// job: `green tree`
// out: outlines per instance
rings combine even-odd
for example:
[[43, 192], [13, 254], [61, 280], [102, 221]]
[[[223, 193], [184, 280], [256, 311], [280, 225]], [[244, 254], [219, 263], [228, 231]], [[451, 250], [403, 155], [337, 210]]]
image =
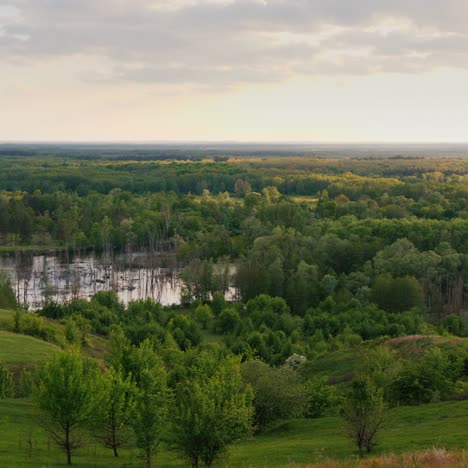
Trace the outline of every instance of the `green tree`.
[[228, 334], [234, 332], [238, 325], [242, 322], [239, 314], [235, 307], [228, 307], [223, 310], [219, 316], [218, 322], [218, 326], [220, 330], [223, 334]]
[[400, 375], [402, 364], [396, 352], [388, 347], [383, 345], [381, 345], [369, 350], [366, 350], [364, 355], [361, 359], [363, 363], [363, 375], [367, 376], [379, 387], [384, 390], [384, 398], [386, 402], [392, 402], [394, 398], [393, 391], [393, 385]]
[[[167, 375], [161, 360], [152, 352], [153, 355], [148, 359], [141, 359], [138, 363], [143, 364], [135, 368], [138, 386], [138, 390], [135, 403], [135, 412], [131, 422], [133, 428], [136, 436], [136, 442], [137, 446], [141, 451], [147, 468], [151, 468], [153, 461], [158, 449], [162, 434], [165, 428], [167, 421], [169, 395], [167, 385]], [[149, 343], [145, 341], [142, 345]]]
[[203, 302], [207, 302], [212, 291], [213, 287], [213, 279], [214, 271], [212, 262], [198, 259], [195, 259], [186, 266], [182, 271], [180, 276], [183, 282], [182, 293], [182, 302], [190, 303], [195, 300], [199, 300]]
[[250, 434], [252, 427], [254, 410], [252, 404], [253, 395], [250, 388], [244, 389], [240, 372], [239, 359], [230, 357], [223, 360], [212, 375], [203, 371], [199, 371], [195, 378], [180, 382], [176, 391], [177, 395], [173, 426], [173, 446], [184, 458], [188, 460], [193, 468], [198, 468], [200, 460], [207, 466], [211, 466], [213, 462], [226, 452], [227, 447], [241, 437]]
[[0, 308], [12, 309], [16, 307], [17, 305], [16, 297], [9, 278], [4, 272], [0, 272]]
[[213, 318], [213, 313], [209, 305], [205, 304], [204, 305], [200, 305], [196, 308], [195, 313], [195, 320], [201, 324], [203, 330], [206, 330], [208, 322]]
[[137, 388], [130, 375], [125, 379], [121, 372], [112, 367], [105, 375], [103, 379], [103, 399], [100, 408], [98, 426], [97, 430], [99, 439], [103, 442], [104, 446], [113, 450], [115, 456], [118, 457], [118, 449], [128, 442], [129, 436], [129, 424], [134, 414], [136, 403], [136, 398]]
[[59, 448], [65, 452], [67, 457], [67, 463], [71, 465], [73, 452], [86, 444], [86, 436], [84, 431], [91, 423], [102, 400], [101, 383], [99, 372], [95, 364], [89, 360], [84, 358], [75, 349], [54, 354], [38, 372], [37, 381], [34, 391], [35, 400], [40, 408], [42, 415], [41, 422]]
[[66, 321], [64, 331], [65, 337], [68, 343], [72, 345], [79, 345], [80, 343], [80, 332], [78, 327], [74, 319], [69, 317]]
[[198, 325], [189, 315], [178, 315], [170, 320], [168, 327], [179, 347], [184, 351], [191, 347], [199, 344], [202, 340], [202, 336]]
[[402, 312], [407, 311], [415, 307], [422, 307], [424, 303], [423, 289], [416, 278], [408, 276], [399, 278], [393, 278], [389, 275], [382, 275], [377, 278], [372, 289], [372, 300], [380, 307], [384, 310], [390, 312]]
[[371, 379], [367, 377], [356, 379], [352, 384], [351, 389], [343, 405], [341, 413], [345, 422], [346, 432], [351, 441], [357, 446], [361, 458], [365, 450], [370, 453], [375, 446], [377, 436], [384, 422], [385, 408], [383, 396], [383, 389], [379, 388]]
[[242, 376], [245, 383], [253, 388], [254, 393], [255, 421], [258, 428], [262, 429], [274, 422], [280, 420], [285, 420], [302, 416], [304, 413], [307, 403], [307, 392], [297, 372], [285, 367], [273, 368], [262, 362], [257, 360], [253, 360], [245, 363], [241, 366]]
[[341, 402], [341, 398], [338, 396], [336, 386], [327, 383], [327, 378], [317, 378], [315, 379], [311, 379], [306, 382], [306, 388], [308, 399], [306, 411], [306, 417], [311, 418], [318, 418], [327, 415], [336, 415], [336, 410]]
[[462, 377], [464, 366], [465, 355], [459, 351], [455, 352], [443, 351], [438, 347], [427, 350], [417, 361], [411, 360], [406, 361], [403, 366], [401, 371], [392, 386], [394, 397], [400, 404], [409, 405], [416, 405], [445, 399], [456, 393], [456, 381]]
[[215, 316], [219, 316], [220, 314], [227, 304], [227, 302], [223, 293], [219, 291], [218, 291], [213, 294], [211, 305], [212, 312], [213, 312]]

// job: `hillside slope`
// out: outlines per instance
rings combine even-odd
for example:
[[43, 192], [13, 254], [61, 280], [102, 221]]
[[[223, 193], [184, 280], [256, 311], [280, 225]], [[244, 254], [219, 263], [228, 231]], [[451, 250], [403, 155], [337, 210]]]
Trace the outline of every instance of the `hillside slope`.
[[[353, 460], [356, 455], [354, 448], [343, 435], [341, 418], [331, 417], [311, 420], [293, 420], [265, 433], [239, 443], [232, 447], [229, 458], [217, 464], [217, 466], [239, 467], [303, 467], [315, 463], [323, 464], [328, 460]], [[385, 429], [373, 457], [388, 453], [401, 453], [429, 449], [436, 447], [456, 450], [468, 449], [468, 401], [447, 402], [416, 407], [401, 407], [390, 412]], [[55, 447], [49, 443], [47, 436], [40, 427], [31, 401], [23, 400], [0, 400], [0, 416], [6, 420], [0, 426], [0, 454], [1, 466], [7, 468], [30, 466], [63, 466], [64, 455]], [[119, 458], [115, 459], [110, 450], [103, 448], [91, 438], [90, 444], [75, 453], [74, 467], [93, 466], [142, 466], [136, 450], [123, 450]], [[155, 461], [157, 466], [166, 467], [182, 467], [186, 465], [164, 446]]]
[[307, 377], [328, 377], [330, 384], [338, 384], [346, 382], [352, 379], [353, 375], [359, 368], [368, 351], [380, 345], [383, 345], [395, 351], [399, 357], [406, 358], [417, 358], [430, 348], [437, 347], [444, 349], [468, 349], [468, 338], [420, 335], [413, 335], [383, 340], [378, 340], [370, 342], [366, 342], [353, 348], [348, 348], [330, 352], [316, 359], [305, 364], [302, 370], [303, 374]]

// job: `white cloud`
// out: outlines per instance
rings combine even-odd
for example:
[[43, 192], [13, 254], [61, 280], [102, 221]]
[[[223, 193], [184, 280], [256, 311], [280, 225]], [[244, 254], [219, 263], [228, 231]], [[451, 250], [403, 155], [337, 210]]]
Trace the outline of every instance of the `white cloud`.
[[462, 0], [290, 0], [9, 0], [9, 5], [0, 8], [0, 57], [6, 61], [38, 61], [53, 57], [100, 56], [106, 64], [105, 80], [165, 83], [190, 83], [196, 86], [229, 86], [241, 83], [270, 82], [282, 80], [287, 77], [335, 74], [364, 74], [382, 72], [412, 72], [448, 66], [468, 68], [468, 37], [465, 31], [468, 18], [468, 2]]

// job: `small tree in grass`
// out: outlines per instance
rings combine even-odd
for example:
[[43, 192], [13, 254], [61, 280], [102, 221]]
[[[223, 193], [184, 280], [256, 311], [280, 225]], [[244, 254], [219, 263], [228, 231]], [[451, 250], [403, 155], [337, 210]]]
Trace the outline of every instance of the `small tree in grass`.
[[103, 442], [104, 446], [113, 450], [115, 456], [118, 457], [118, 449], [128, 441], [129, 437], [129, 424], [134, 414], [136, 403], [136, 395], [137, 389], [130, 376], [124, 378], [121, 372], [111, 368], [108, 373], [104, 376], [103, 383], [103, 400], [100, 409], [100, 414], [98, 426], [98, 438]]
[[363, 377], [354, 381], [350, 392], [342, 408], [342, 416], [345, 421], [347, 435], [358, 448], [361, 458], [365, 450], [370, 453], [375, 446], [377, 436], [382, 427], [384, 420], [385, 408], [383, 394], [383, 389], [378, 387], [369, 377]]
[[136, 410], [132, 421], [132, 425], [135, 432], [137, 446], [141, 451], [147, 468], [151, 468], [155, 454], [156, 454], [161, 440], [161, 436], [166, 427], [168, 407], [168, 391], [166, 383], [166, 373], [162, 363], [158, 361], [154, 367], [140, 369], [138, 377], [138, 384], [139, 386], [136, 401]]
[[[240, 364], [238, 359], [229, 357], [221, 361], [214, 373], [199, 370], [197, 375], [179, 383], [176, 393], [177, 395], [173, 419], [173, 446], [190, 464], [192, 468], [198, 468], [200, 461], [206, 466], [211, 466], [213, 462], [225, 453], [229, 445], [240, 438], [252, 432], [253, 416], [254, 411], [252, 403], [253, 393], [250, 387], [244, 390], [240, 370]], [[205, 369], [209, 368], [208, 364]]]
[[251, 386], [254, 392], [255, 422], [256, 427], [260, 430], [264, 429], [269, 426], [278, 421], [291, 419], [303, 416], [308, 400], [307, 392], [299, 374], [295, 371], [287, 367], [273, 368], [266, 364], [258, 360], [252, 360], [242, 364], [241, 371], [244, 383]]
[[72, 464], [72, 455], [74, 451], [85, 445], [87, 439], [84, 431], [92, 421], [101, 402], [101, 382], [99, 371], [93, 362], [83, 358], [76, 349], [58, 353], [51, 357], [39, 371], [34, 392], [35, 399], [41, 411], [41, 423], [48, 432], [54, 441], [66, 454], [68, 464]]

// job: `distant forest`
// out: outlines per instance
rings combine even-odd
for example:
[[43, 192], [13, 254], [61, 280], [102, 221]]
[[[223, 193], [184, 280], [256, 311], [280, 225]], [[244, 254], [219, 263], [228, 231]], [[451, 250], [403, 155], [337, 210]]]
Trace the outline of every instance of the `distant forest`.
[[[57, 156], [3, 156], [0, 160], [0, 245], [6, 251], [24, 246], [60, 248], [69, 250], [92, 249], [109, 253], [116, 251], [169, 251], [193, 268], [193, 278], [202, 277], [200, 271], [212, 262], [237, 262], [237, 272], [233, 280], [243, 301], [263, 293], [283, 297], [295, 312], [302, 314], [310, 307], [331, 296], [345, 302], [357, 297], [376, 303], [385, 310], [406, 310], [419, 305], [441, 317], [464, 310], [467, 304], [468, 200], [468, 159], [417, 159], [385, 158], [371, 159], [292, 157], [260, 158], [203, 158], [199, 161], [146, 161], [103, 159], [101, 154], [97, 159], [64, 158]], [[207, 278], [205, 286], [194, 285], [196, 299], [206, 300], [216, 289]], [[404, 305], [390, 304], [399, 289], [413, 292], [401, 295]], [[407, 304], [402, 296], [415, 298]], [[305, 286], [295, 290], [302, 280]]]

